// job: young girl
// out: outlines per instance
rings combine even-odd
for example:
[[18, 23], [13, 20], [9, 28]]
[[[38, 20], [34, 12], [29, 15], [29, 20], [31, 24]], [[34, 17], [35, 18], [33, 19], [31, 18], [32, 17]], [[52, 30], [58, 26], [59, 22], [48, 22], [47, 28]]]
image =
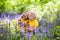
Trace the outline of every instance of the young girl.
[[20, 19], [18, 21], [18, 30], [24, 30], [25, 29], [25, 25], [28, 20], [27, 19], [27, 13], [25, 12], [24, 11], [21, 15]]
[[34, 12], [26, 12], [22, 13], [22, 15], [20, 19], [18, 20], [19, 24], [18, 25], [20, 26], [18, 26], [20, 30], [24, 30], [26, 32], [30, 32], [36, 29], [37, 29], [38, 25], [38, 20], [37, 22], [36, 16]]

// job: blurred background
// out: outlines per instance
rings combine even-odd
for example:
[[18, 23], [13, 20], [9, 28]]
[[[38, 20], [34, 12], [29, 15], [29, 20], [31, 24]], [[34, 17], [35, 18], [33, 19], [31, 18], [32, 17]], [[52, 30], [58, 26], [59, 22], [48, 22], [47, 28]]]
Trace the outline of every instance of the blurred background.
[[[0, 0], [0, 40], [60, 40], [60, 0]], [[22, 12], [24, 12], [25, 11], [34, 11], [36, 14], [37, 19], [39, 23], [39, 27], [40, 28], [36, 29], [36, 31], [35, 35], [31, 33], [32, 37], [31, 35], [31, 38], [28, 38], [25, 33], [19, 33], [21, 32], [17, 30], [18, 24], [18, 19], [19, 19]], [[29, 35], [30, 35], [30, 34], [29, 33]]]

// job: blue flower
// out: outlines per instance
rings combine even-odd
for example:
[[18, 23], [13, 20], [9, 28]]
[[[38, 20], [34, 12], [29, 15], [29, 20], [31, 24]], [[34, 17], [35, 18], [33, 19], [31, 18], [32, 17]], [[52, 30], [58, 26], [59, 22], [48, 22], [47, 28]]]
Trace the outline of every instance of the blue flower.
[[0, 23], [3, 19], [4, 18], [0, 18]]
[[6, 14], [2, 13], [1, 17], [4, 18], [6, 17]]
[[43, 32], [44, 33], [49, 31], [49, 28], [45, 28]]
[[26, 35], [28, 38], [31, 38], [32, 36], [31, 32], [27, 32]]

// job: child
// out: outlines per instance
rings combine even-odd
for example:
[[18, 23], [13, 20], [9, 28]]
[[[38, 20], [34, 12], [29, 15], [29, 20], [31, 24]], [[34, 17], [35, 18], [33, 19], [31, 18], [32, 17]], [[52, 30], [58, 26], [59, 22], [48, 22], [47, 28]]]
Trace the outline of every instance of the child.
[[27, 18], [27, 13], [25, 12], [24, 11], [21, 15], [20, 19], [18, 21], [18, 30], [24, 30], [25, 23], [28, 21]]
[[[22, 15], [20, 19], [19, 18], [19, 23], [21, 23], [17, 25], [19, 25], [19, 29], [22, 30], [24, 30], [26, 32], [32, 31], [36, 29], [38, 26], [38, 22], [36, 18], [36, 16], [34, 12], [26, 12], [22, 13]], [[23, 24], [23, 25], [22, 26], [22, 24]]]

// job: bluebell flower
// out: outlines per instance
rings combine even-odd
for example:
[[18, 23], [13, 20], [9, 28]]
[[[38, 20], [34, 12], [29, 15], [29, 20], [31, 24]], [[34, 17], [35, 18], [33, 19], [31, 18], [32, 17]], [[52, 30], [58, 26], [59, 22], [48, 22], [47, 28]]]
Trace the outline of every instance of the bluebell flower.
[[31, 38], [32, 36], [31, 32], [27, 32], [26, 34], [27, 38]]
[[6, 18], [7, 25], [8, 24], [10, 23], [10, 19], [8, 18]]
[[5, 32], [4, 28], [1, 27], [0, 30], [0, 34], [6, 35], [4, 34], [6, 34], [6, 30]]
[[49, 28], [45, 28], [43, 31], [43, 33], [50, 31], [49, 30]]
[[0, 23], [3, 19], [4, 18], [0, 18]]

